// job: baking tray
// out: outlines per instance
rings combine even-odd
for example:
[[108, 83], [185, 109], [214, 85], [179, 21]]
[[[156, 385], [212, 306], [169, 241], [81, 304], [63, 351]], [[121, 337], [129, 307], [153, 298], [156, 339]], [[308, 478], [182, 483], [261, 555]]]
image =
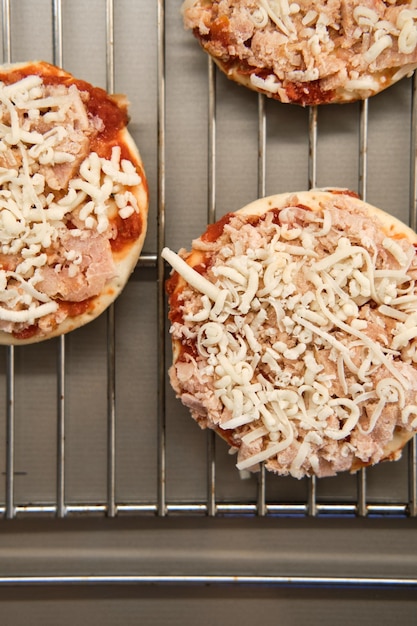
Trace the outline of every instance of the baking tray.
[[[33, 612], [34, 587], [45, 615], [55, 616], [51, 606], [85, 606], [112, 590], [114, 606], [96, 611], [97, 623], [108, 623], [121, 604], [143, 607], [147, 598], [155, 624], [178, 601], [178, 623], [189, 623], [197, 593], [211, 607], [216, 599], [221, 615], [233, 614], [234, 598], [241, 608], [240, 623], [252, 622], [260, 600], [275, 605], [298, 624], [307, 623], [309, 602], [317, 596], [319, 605], [330, 607], [328, 590], [339, 590], [326, 618], [330, 624], [344, 602], [352, 603], [359, 616], [368, 593], [373, 591], [380, 623], [386, 623], [400, 605], [405, 624], [415, 608], [417, 528], [416, 441], [410, 442], [401, 460], [336, 478], [298, 480], [273, 476], [262, 471], [242, 480], [224, 442], [197, 427], [171, 391], [166, 374], [171, 358], [164, 283], [169, 271], [158, 253], [165, 244], [174, 249], [186, 246], [212, 221], [260, 196], [318, 186], [339, 186], [358, 191], [363, 198], [416, 227], [416, 87], [414, 78], [407, 78], [369, 101], [347, 105], [304, 108], [274, 102], [231, 83], [216, 68], [182, 26], [179, 1], [94, 0], [90, 2], [3, 0], [1, 42], [4, 62], [39, 58], [61, 65], [76, 76], [112, 91], [127, 93], [130, 103], [130, 130], [144, 158], [151, 196], [148, 234], [140, 261], [121, 297], [101, 318], [65, 337], [26, 347], [0, 348], [0, 461], [4, 478], [0, 485], [0, 595], [12, 617], [22, 594], [28, 603], [18, 610]], [[292, 601], [296, 597], [307, 602], [294, 612]], [[163, 611], [157, 600], [162, 594], [166, 601]]]

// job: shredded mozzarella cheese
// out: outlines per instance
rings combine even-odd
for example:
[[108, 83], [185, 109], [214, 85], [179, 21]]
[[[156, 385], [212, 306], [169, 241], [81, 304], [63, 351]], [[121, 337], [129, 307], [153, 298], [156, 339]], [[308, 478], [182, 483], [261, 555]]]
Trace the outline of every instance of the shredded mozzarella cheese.
[[[101, 158], [95, 153], [90, 153], [74, 171], [67, 189], [57, 187], [58, 193], [54, 192], [56, 167], [73, 166], [78, 151], [77, 142], [84, 139], [83, 131], [89, 131], [87, 113], [79, 91], [75, 85], [50, 87], [44, 85], [41, 77], [33, 75], [8, 85], [0, 82], [0, 110], [1, 122], [0, 175], [0, 253], [6, 257], [2, 274], [2, 286], [0, 322], [31, 324], [36, 320], [57, 311], [59, 304], [41, 292], [26, 288], [36, 275], [38, 283], [42, 278], [42, 268], [49, 264], [50, 246], [59, 245], [60, 237], [67, 231], [66, 220], [76, 220], [80, 228], [105, 233], [109, 228], [109, 210], [114, 204], [123, 220], [139, 208], [133, 196], [123, 188], [139, 185], [141, 180], [132, 163], [120, 158], [120, 148], [114, 147], [110, 159]], [[79, 261], [68, 256], [69, 276], [77, 274]], [[7, 324], [2, 324], [2, 328], [8, 329]]]

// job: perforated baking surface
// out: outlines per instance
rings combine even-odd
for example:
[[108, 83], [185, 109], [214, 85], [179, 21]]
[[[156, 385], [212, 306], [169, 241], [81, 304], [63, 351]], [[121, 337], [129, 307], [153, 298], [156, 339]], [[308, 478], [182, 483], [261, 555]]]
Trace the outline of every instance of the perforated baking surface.
[[[191, 516], [221, 517], [227, 515], [238, 521], [249, 517], [292, 518], [332, 517], [336, 520], [382, 516], [406, 521], [417, 516], [416, 443], [411, 441], [399, 462], [382, 464], [357, 474], [318, 480], [280, 478], [262, 472], [242, 480], [224, 443], [199, 429], [171, 391], [166, 374], [171, 358], [164, 287], [168, 269], [158, 255], [164, 244], [175, 250], [189, 245], [211, 221], [261, 196], [316, 186], [349, 187], [374, 204], [416, 227], [416, 116], [415, 79], [408, 78], [368, 102], [311, 109], [277, 103], [235, 85], [219, 74], [190, 33], [183, 31], [179, 0], [166, 3], [122, 0], [12, 2], [2, 1], [2, 46], [4, 62], [38, 59], [54, 62], [79, 77], [111, 91], [126, 93], [130, 102], [130, 129], [144, 160], [151, 193], [149, 229], [143, 254], [124, 292], [111, 309], [94, 322], [62, 338], [26, 347], [1, 347], [0, 461], [4, 479], [0, 484], [0, 512], [4, 518], [139, 517]], [[416, 579], [400, 571], [392, 583], [416, 584]], [[315, 583], [326, 584], [329, 580], [316, 578]]]

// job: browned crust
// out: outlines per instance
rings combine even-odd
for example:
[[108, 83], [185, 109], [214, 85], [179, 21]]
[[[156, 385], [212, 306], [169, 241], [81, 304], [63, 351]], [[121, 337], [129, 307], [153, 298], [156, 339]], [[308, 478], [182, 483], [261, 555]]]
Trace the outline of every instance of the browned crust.
[[[307, 191], [282, 193], [258, 199], [235, 212], [237, 214], [260, 216], [272, 209], [278, 209], [286, 207], [291, 198], [295, 198], [297, 204], [308, 206], [313, 211], [319, 211], [324, 201], [333, 200], [335, 195], [348, 196], [350, 200], [358, 209], [378, 218], [383, 225], [387, 236], [405, 238], [417, 246], [417, 233], [398, 219], [384, 211], [360, 199], [356, 193], [344, 188], [318, 188]], [[388, 460], [399, 460], [402, 450], [415, 433], [396, 427], [393, 438], [385, 447], [381, 461]], [[205, 254], [200, 250], [193, 248], [184, 257], [188, 265], [195, 267], [201, 263]], [[218, 427], [213, 426], [213, 430], [229, 445], [235, 448], [236, 444], [233, 438], [233, 431], [225, 431]], [[182, 351], [180, 342], [173, 337], [172, 341], [173, 359], [174, 364], [180, 357]], [[355, 457], [349, 472], [354, 473], [360, 469], [372, 465]], [[186, 283], [182, 277], [177, 275], [177, 280], [175, 290], [176, 294], [180, 293]]]
[[[116, 275], [105, 286], [104, 290], [98, 295], [91, 299], [87, 311], [73, 316], [69, 316], [49, 332], [35, 334], [26, 338], [19, 338], [8, 332], [0, 331], [0, 345], [23, 345], [39, 342], [68, 333], [94, 320], [106, 310], [121, 293], [137, 263], [142, 250], [147, 230], [149, 195], [147, 181], [142, 158], [137, 146], [125, 125], [118, 131], [117, 144], [126, 147], [132, 161], [141, 177], [141, 184], [129, 188], [136, 198], [140, 214], [141, 224], [141, 231], [139, 236], [136, 240], [128, 242], [123, 249], [113, 252], [113, 258], [116, 268]], [[24, 70], [29, 67], [41, 76], [50, 75], [62, 77], [64, 82], [71, 81], [75, 78], [63, 69], [41, 61], [36, 62], [20, 63], [4, 65], [0, 67], [1, 72], [9, 71]], [[127, 111], [128, 102], [126, 96], [122, 94], [109, 95], [122, 110]]]

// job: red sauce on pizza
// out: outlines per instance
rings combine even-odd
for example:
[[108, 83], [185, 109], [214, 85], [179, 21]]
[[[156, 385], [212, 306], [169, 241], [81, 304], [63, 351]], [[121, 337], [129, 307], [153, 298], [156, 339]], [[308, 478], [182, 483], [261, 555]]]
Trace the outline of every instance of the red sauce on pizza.
[[189, 342], [182, 342], [181, 345], [181, 351], [178, 360], [182, 361], [186, 360], [186, 355], [190, 355], [191, 356], [195, 359], [198, 355], [198, 351], [195, 342], [187, 343]]
[[38, 326], [36, 325], [31, 325], [21, 331], [17, 332], [15, 331], [14, 330], [12, 334], [14, 338], [21, 340], [29, 339], [33, 337], [38, 334]]
[[230, 220], [233, 217], [233, 213], [227, 213], [220, 219], [216, 223], [210, 224], [207, 228], [205, 232], [201, 237], [202, 240], [208, 242], [212, 242], [216, 241], [223, 232], [224, 227]]
[[282, 210], [278, 208], [274, 208], [267, 212], [273, 214], [273, 218], [272, 220], [274, 224], [279, 224], [279, 215], [281, 211]]
[[230, 23], [228, 17], [224, 15], [220, 15], [211, 23], [210, 28], [211, 32], [210, 35], [212, 39], [217, 41], [226, 46], [230, 44], [232, 38], [232, 34], [229, 29]]
[[123, 219], [117, 214], [117, 215], [112, 221], [117, 230], [117, 234], [116, 238], [110, 240], [111, 247], [113, 252], [121, 252], [124, 248], [138, 239], [142, 231], [142, 220], [141, 215], [135, 212], [130, 217]]
[[331, 102], [334, 96], [334, 92], [331, 90], [323, 91], [320, 85], [320, 81], [311, 81], [309, 82], [294, 82], [288, 83], [285, 87], [286, 92], [290, 102], [296, 103], [304, 106], [322, 104], [327, 102]]
[[332, 194], [337, 195], [346, 195], [354, 198], [358, 198], [359, 200], [360, 196], [357, 193], [351, 190], [347, 189], [331, 189], [329, 190]]
[[75, 317], [81, 315], [85, 313], [89, 310], [93, 308], [94, 298], [89, 298], [79, 302], [71, 302], [69, 301], [57, 300], [58, 304], [59, 302], [60, 309], [65, 310], [69, 317]]
[[[184, 322], [182, 313], [180, 309], [180, 303], [183, 299], [180, 297], [181, 293], [176, 291], [175, 292], [176, 286], [169, 285], [171, 278], [167, 283], [167, 289], [174, 289], [171, 293], [169, 298], [170, 310], [168, 314], [169, 319], [173, 323], [177, 322], [182, 324]], [[174, 274], [172, 278], [176, 278], [179, 276]], [[177, 281], [176, 279], [175, 285]]]
[[[76, 317], [85, 313], [94, 307], [93, 298], [89, 298], [80, 302], [73, 302], [60, 300], [56, 300], [59, 304], [60, 309], [66, 312], [68, 317]], [[34, 324], [20, 331], [15, 331], [12, 333], [14, 338], [21, 340], [29, 339], [37, 335], [39, 331], [38, 324]]]
[[208, 265], [205, 261], [194, 266], [193, 267], [194, 271], [202, 275], [206, 273], [208, 268]]

